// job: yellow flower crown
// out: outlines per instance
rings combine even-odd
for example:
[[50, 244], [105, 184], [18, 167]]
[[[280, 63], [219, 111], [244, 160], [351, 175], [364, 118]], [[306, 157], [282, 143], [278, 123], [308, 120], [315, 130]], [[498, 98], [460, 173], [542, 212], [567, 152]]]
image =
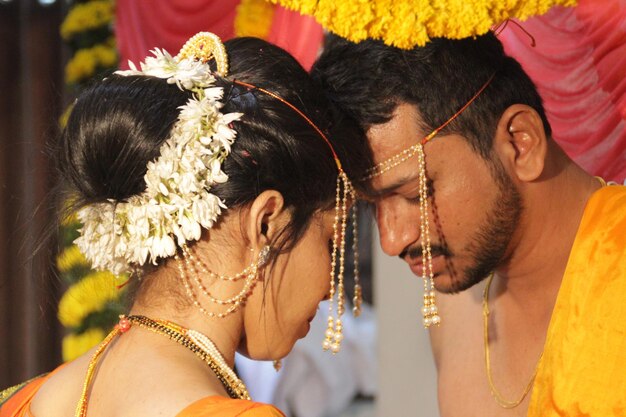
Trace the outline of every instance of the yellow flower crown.
[[426, 44], [431, 38], [442, 37], [453, 39], [460, 39], [485, 34], [495, 25], [509, 18], [524, 20], [534, 15], [543, 14], [555, 5], [574, 6], [577, 0], [538, 0], [534, 1], [514, 0], [505, 1], [499, 0], [392, 0], [374, 0], [370, 1], [352, 0], [269, 0], [288, 8], [313, 17], [326, 29], [356, 43], [369, 38], [382, 40], [389, 45], [407, 49]]

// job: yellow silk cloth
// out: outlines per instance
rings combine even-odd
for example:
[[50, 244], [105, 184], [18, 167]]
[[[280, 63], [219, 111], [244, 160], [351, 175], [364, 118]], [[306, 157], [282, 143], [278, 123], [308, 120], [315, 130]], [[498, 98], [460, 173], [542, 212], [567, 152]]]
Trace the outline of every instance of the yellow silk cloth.
[[626, 186], [608, 186], [594, 193], [587, 204], [573, 245], [548, 329], [543, 356], [538, 368], [528, 413], [528, 417], [579, 416], [593, 417], [626, 416]]
[[[235, 400], [228, 398], [216, 396], [210, 396], [195, 402], [176, 415], [179, 417], [286, 417], [279, 410], [270, 405], [244, 400]], [[34, 417], [30, 412], [30, 405], [33, 398], [41, 386], [52, 374], [37, 378], [20, 387], [0, 392], [0, 417]]]

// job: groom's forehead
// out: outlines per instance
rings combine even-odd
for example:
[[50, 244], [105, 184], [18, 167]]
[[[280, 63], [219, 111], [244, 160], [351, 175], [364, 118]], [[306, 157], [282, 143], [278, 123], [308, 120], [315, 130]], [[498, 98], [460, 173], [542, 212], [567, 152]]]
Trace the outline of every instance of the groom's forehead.
[[365, 133], [371, 150], [375, 165], [389, 158], [418, 143], [423, 134], [422, 130], [419, 125], [419, 114], [415, 106], [407, 103], [403, 103], [396, 106], [391, 117], [387, 122], [370, 126]]

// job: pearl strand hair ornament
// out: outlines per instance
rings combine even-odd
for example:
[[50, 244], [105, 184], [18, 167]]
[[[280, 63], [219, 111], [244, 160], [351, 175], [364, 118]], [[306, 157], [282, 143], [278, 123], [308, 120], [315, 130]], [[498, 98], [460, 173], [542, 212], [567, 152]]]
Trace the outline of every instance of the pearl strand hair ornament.
[[[271, 251], [271, 247], [267, 245], [260, 250], [256, 260], [243, 270], [243, 271], [232, 276], [223, 275], [219, 275], [209, 270], [205, 264], [191, 252], [189, 248], [184, 245], [182, 249], [183, 255], [182, 261], [177, 253], [175, 256], [181, 280], [188, 296], [194, 305], [204, 314], [211, 318], [223, 318], [238, 310], [245, 302], [251, 293], [258, 279], [258, 270], [267, 264]], [[205, 286], [202, 278], [208, 277], [214, 280], [233, 282], [245, 279], [243, 287], [240, 292], [231, 297], [224, 299], [220, 299], [211, 294]], [[212, 303], [221, 306], [228, 306], [226, 310], [218, 313], [207, 309], [200, 301], [198, 295], [198, 290], [207, 299]], [[190, 279], [190, 274], [194, 280]]]
[[[333, 302], [331, 302], [327, 333], [333, 332], [332, 338], [326, 338], [323, 342], [323, 349], [338, 353], [343, 338], [341, 317], [344, 312], [344, 275], [346, 227], [348, 214], [348, 199], [356, 202], [356, 194], [352, 185], [331, 142], [318, 126], [303, 112], [291, 103], [278, 95], [268, 90], [240, 80], [232, 80], [233, 83], [246, 88], [250, 91], [260, 92], [281, 102], [291, 109], [301, 117], [316, 131], [329, 147], [338, 170], [334, 230], [333, 251], [330, 277], [331, 283], [330, 297], [332, 301], [336, 295], [337, 311], [333, 318]], [[196, 39], [192, 38], [181, 52], [181, 56], [190, 56], [204, 61], [205, 48], [207, 44], [217, 42], [212, 38], [208, 39], [200, 37]], [[212, 54], [207, 55], [208, 59], [215, 59], [218, 69], [218, 73], [226, 73], [228, 69], [226, 52], [214, 44], [210, 49]], [[360, 314], [361, 304], [361, 288], [358, 282], [358, 255], [355, 251], [355, 282], [354, 315]], [[215, 316], [203, 309], [199, 304], [194, 293], [190, 290], [190, 286], [186, 286], [189, 295], [205, 314]], [[239, 304], [231, 306], [223, 315], [229, 314], [237, 308], [245, 296], [239, 293], [240, 298], [234, 298], [235, 303], [239, 300]], [[180, 275], [185, 277], [186, 273], [179, 263]], [[335, 277], [337, 277], [337, 284], [335, 288]], [[215, 37], [220, 45], [219, 38]], [[356, 220], [352, 224], [356, 226]], [[352, 246], [356, 249], [356, 243]]]
[[[348, 199], [354, 204], [356, 200], [356, 193], [352, 184], [344, 170], [332, 144], [326, 136], [315, 124], [311, 119], [295, 106], [273, 92], [236, 79], [233, 83], [246, 87], [251, 91], [257, 91], [275, 98], [290, 108], [305, 120], [320, 136], [328, 144], [338, 169], [338, 175], [336, 183], [335, 215], [333, 227], [334, 233], [331, 260], [329, 303], [329, 314], [325, 336], [322, 344], [323, 350], [338, 354], [343, 338], [343, 325], [341, 318], [345, 310], [344, 303], [345, 298], [344, 287], [345, 253], [346, 229], [348, 214]], [[355, 296], [354, 301], [355, 307], [354, 312], [355, 316], [361, 313], [361, 289], [358, 283], [358, 255], [355, 250], [355, 285]], [[333, 307], [336, 296], [336, 313]], [[357, 237], [356, 227], [353, 236]], [[352, 247], [357, 248], [356, 242]], [[356, 219], [352, 224], [356, 226]]]

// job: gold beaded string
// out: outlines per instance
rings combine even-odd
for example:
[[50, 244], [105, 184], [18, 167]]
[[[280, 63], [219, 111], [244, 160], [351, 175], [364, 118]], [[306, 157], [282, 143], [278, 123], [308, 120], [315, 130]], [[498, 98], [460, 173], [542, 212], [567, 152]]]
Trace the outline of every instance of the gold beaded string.
[[355, 285], [354, 285], [353, 308], [353, 317], [360, 317], [362, 306], [362, 289], [360, 283], [359, 267], [358, 266], [359, 262], [358, 243], [358, 213], [355, 195], [352, 195], [353, 201], [352, 213], [353, 231], [353, 242], [352, 246], [354, 263], [354, 279]]
[[[207, 274], [211, 274], [193, 255], [188, 248], [183, 247], [183, 262], [177, 254], [175, 256], [180, 276], [187, 294], [197, 308], [204, 314], [211, 318], [223, 318], [236, 311], [245, 301], [256, 284], [258, 277], [258, 268], [266, 263], [270, 250], [269, 246], [265, 246], [259, 253], [257, 260], [245, 269], [249, 271], [243, 287], [241, 291], [234, 296], [224, 300], [217, 299], [207, 290], [199, 276], [197, 267]], [[206, 297], [212, 302], [219, 305], [230, 305], [225, 312], [217, 313], [208, 310], [200, 303], [197, 294], [192, 287], [188, 272], [190, 270], [193, 275], [195, 283], [203, 294]], [[226, 277], [226, 281], [232, 281], [231, 277]]]
[[539, 363], [543, 355], [543, 350], [541, 353], [538, 360], [531, 378], [520, 397], [516, 400], [511, 401], [504, 398], [496, 388], [493, 380], [490, 362], [489, 335], [489, 316], [490, 312], [488, 307], [489, 291], [494, 275], [493, 272], [488, 278], [483, 294], [483, 326], [485, 366], [491, 393], [498, 405], [506, 409], [514, 408], [521, 404], [525, 398], [532, 389], [537, 372]]
[[[335, 213], [333, 225], [333, 249], [331, 257], [331, 284], [329, 306], [329, 314], [325, 336], [322, 346], [325, 351], [329, 350], [333, 353], [338, 353], [340, 349], [343, 338], [343, 325], [341, 318], [345, 310], [345, 297], [344, 284], [345, 262], [345, 250], [346, 232], [348, 212], [347, 204], [348, 196], [352, 195], [353, 191], [345, 173], [343, 173], [338, 177], [337, 187]], [[337, 308], [335, 318], [333, 305], [335, 294], [337, 298]], [[335, 288], [335, 276], [337, 276], [337, 284]], [[337, 256], [339, 261], [337, 266]]]
[[422, 249], [421, 254], [422, 260], [424, 291], [422, 312], [424, 328], [428, 328], [432, 325], [439, 325], [441, 321], [435, 302], [434, 280], [434, 276], [432, 264], [432, 256], [430, 236], [429, 206], [428, 199], [428, 181], [426, 176], [425, 157], [421, 143], [417, 153], [418, 157], [419, 189], [420, 223], [420, 238]]
[[230, 305], [226, 311], [219, 313], [215, 313], [204, 308], [198, 299], [198, 296], [191, 286], [191, 281], [187, 272], [190, 268], [195, 275], [198, 282], [197, 271], [191, 263], [187, 256], [183, 256], [183, 262], [180, 258], [177, 253], [174, 258], [178, 267], [178, 271], [188, 297], [190, 298], [195, 307], [199, 309], [201, 313], [211, 318], [223, 318], [236, 311], [247, 297], [248, 293], [256, 281], [257, 273], [256, 269], [250, 274], [250, 278], [246, 281], [242, 290], [236, 295], [226, 300], [220, 300], [216, 299], [207, 292], [209, 299], [216, 304], [225, 305]]
[[[335, 220], [333, 227], [334, 232], [330, 282], [331, 282], [329, 309], [328, 326], [322, 346], [325, 350], [329, 350], [334, 353], [338, 353], [343, 337], [343, 325], [340, 318], [344, 311], [344, 288], [345, 232], [347, 220], [347, 196], [355, 194], [352, 185], [344, 170], [332, 144], [323, 132], [317, 126], [314, 122], [299, 109], [289, 102], [273, 92], [239, 80], [234, 80], [233, 83], [261, 92], [278, 100], [290, 108], [305, 120], [320, 136], [328, 145], [335, 161], [338, 171], [336, 195]], [[337, 298], [337, 316], [333, 319], [333, 301], [335, 294]], [[336, 253], [339, 249], [339, 273], [337, 273], [337, 260]], [[337, 237], [339, 233], [340, 242], [337, 246]], [[337, 284], [335, 288], [335, 275], [337, 275]], [[341, 232], [337, 229], [341, 223]]]
[[88, 395], [94, 375], [96, 366], [101, 355], [109, 345], [113, 339], [121, 333], [120, 327], [116, 326], [99, 345], [91, 359], [88, 365], [86, 376], [82, 389], [80, 398], [76, 408], [75, 417], [86, 417], [87, 413], [87, 403]]
[[[205, 269], [205, 265], [195, 258], [188, 248], [184, 247], [183, 250], [186, 257], [190, 262], [189, 263], [194, 280], [197, 286], [203, 294], [206, 297], [212, 302], [221, 305], [239, 304], [247, 295], [256, 281], [258, 269], [257, 262], [253, 263], [243, 271], [247, 271], [246, 280], [242, 289], [239, 293], [232, 297], [222, 300], [215, 298], [207, 289], [200, 278], [197, 267], [200, 267], [202, 273], [211, 277], [218, 275]], [[227, 281], [235, 281], [234, 277], [225, 277]], [[235, 277], [242, 274], [243, 273], [238, 273]]]
[[335, 281], [337, 258], [337, 253], [339, 232], [338, 227], [339, 227], [341, 188], [341, 179], [338, 175], [336, 182], [336, 195], [335, 214], [333, 224], [333, 233], [331, 259], [330, 285], [328, 306], [329, 312], [327, 320], [327, 329], [325, 332], [325, 338], [322, 343], [322, 346], [325, 351], [330, 350], [333, 343], [334, 331], [335, 327], [334, 316]]
[[341, 200], [341, 219], [340, 238], [339, 261], [339, 268], [337, 292], [337, 318], [335, 324], [334, 344], [331, 347], [331, 352], [336, 353], [339, 351], [343, 337], [343, 325], [341, 318], [345, 311], [344, 303], [345, 303], [344, 279], [345, 267], [345, 249], [346, 237], [347, 217], [348, 213], [347, 206], [347, 197], [350, 192], [347, 178], [345, 174], [342, 174], [343, 186], [343, 194]]
[[[207, 265], [199, 258], [196, 258], [190, 250], [188, 246], [185, 245], [181, 247], [184, 252], [185, 256], [187, 256], [201, 269], [203, 273], [211, 278], [223, 281], [229, 281], [234, 282], [248, 277], [253, 270], [253, 268], [257, 265], [258, 261], [252, 263], [242, 271], [232, 276], [221, 275], [209, 270]], [[249, 249], [253, 252], [254, 250], [253, 248]]]

